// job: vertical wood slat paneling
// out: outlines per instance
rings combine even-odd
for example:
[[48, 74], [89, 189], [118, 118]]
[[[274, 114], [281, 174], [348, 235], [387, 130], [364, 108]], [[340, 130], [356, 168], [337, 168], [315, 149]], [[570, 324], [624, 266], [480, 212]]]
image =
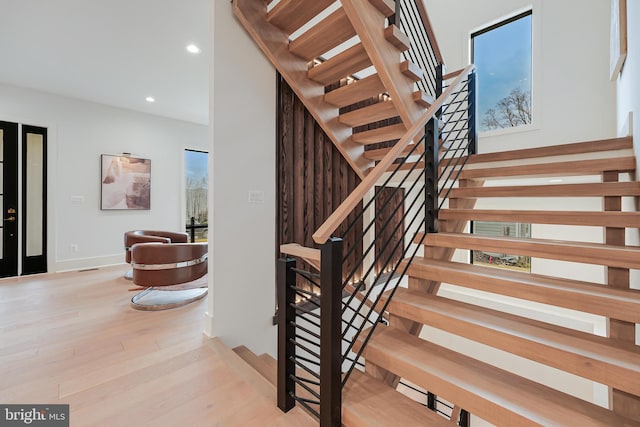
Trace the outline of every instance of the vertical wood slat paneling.
[[[353, 190], [360, 183], [360, 179], [293, 92], [286, 82], [280, 79], [279, 84], [278, 104], [277, 155], [278, 160], [277, 183], [278, 192], [277, 197], [278, 211], [277, 244], [296, 243], [310, 247], [317, 247], [313, 241], [312, 234]], [[345, 239], [345, 249], [355, 245], [361, 248], [361, 242], [354, 242], [355, 235], [361, 236], [362, 225], [360, 220], [355, 232], [347, 236], [342, 236], [347, 224], [343, 224], [335, 234]], [[352, 267], [362, 254], [361, 249], [349, 257], [348, 264]], [[356, 215], [349, 215], [352, 220]]]
[[279, 245], [283, 242], [291, 241], [294, 239], [293, 232], [293, 208], [291, 199], [293, 192], [293, 180], [285, 178], [285, 173], [292, 170], [294, 162], [293, 157], [293, 148], [294, 144], [293, 131], [293, 120], [288, 119], [293, 116], [293, 93], [289, 91], [279, 90], [278, 96], [278, 100], [280, 112], [278, 116], [278, 134], [277, 145], [278, 149], [277, 164], [277, 169], [278, 173], [277, 177], [278, 199], [277, 207], [278, 213], [278, 233], [276, 245], [276, 253], [279, 253]]
[[[376, 187], [376, 193], [379, 195], [375, 202], [385, 206], [376, 206], [376, 213], [375, 223], [376, 233], [376, 265], [375, 270], [378, 275], [384, 272], [383, 270], [391, 268], [401, 260], [404, 247], [404, 234], [405, 230], [404, 217], [404, 200], [405, 192], [404, 188], [398, 189], [394, 195], [395, 188], [390, 188]], [[387, 220], [390, 221], [383, 230], [382, 228]], [[401, 242], [395, 250], [392, 249], [399, 242]], [[397, 212], [393, 211], [398, 207]]]

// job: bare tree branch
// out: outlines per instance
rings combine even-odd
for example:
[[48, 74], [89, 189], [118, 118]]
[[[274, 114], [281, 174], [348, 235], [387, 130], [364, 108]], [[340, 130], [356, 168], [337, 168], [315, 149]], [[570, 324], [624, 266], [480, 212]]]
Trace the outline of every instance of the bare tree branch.
[[530, 92], [515, 88], [510, 92], [508, 96], [498, 101], [493, 108], [486, 111], [483, 118], [483, 124], [486, 129], [492, 130], [501, 128], [514, 127], [531, 123], [531, 107]]

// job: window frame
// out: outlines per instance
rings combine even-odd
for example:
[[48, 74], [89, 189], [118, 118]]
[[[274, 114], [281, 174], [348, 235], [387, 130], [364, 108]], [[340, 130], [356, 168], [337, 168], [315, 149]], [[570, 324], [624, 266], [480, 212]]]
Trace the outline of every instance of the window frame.
[[532, 4], [523, 8], [518, 9], [511, 13], [490, 21], [469, 31], [467, 41], [469, 63], [473, 64], [475, 59], [474, 38], [478, 36], [528, 16], [531, 16], [531, 66], [530, 93], [531, 111], [532, 119], [531, 123], [513, 127], [509, 127], [487, 130], [479, 130], [479, 137], [489, 137], [513, 134], [532, 131], [539, 130], [542, 120], [539, 102], [536, 102], [540, 97], [539, 89], [542, 85], [540, 79], [540, 47], [541, 43], [540, 22], [540, 6], [536, 0], [534, 0]]

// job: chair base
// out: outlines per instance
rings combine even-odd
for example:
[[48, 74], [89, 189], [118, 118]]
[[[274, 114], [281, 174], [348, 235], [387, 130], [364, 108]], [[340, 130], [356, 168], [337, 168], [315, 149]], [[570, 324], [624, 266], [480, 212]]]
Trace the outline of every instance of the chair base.
[[135, 295], [131, 300], [131, 305], [133, 309], [148, 311], [154, 311], [165, 310], [180, 307], [204, 298], [208, 292], [208, 287], [179, 290], [167, 290], [151, 287]]
[[124, 278], [127, 280], [133, 280], [133, 270], [129, 270], [124, 274]]

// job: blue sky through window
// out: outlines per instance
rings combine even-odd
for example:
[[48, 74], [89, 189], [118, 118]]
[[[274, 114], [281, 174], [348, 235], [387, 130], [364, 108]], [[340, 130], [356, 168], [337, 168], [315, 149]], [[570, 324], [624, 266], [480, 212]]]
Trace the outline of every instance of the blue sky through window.
[[513, 89], [517, 88], [530, 93], [531, 89], [531, 23], [532, 19], [531, 14], [486, 32], [473, 36], [473, 60], [477, 68], [478, 88], [478, 109], [480, 130], [488, 130], [482, 123], [486, 113], [489, 109], [495, 106], [497, 102], [508, 96]]
[[208, 153], [199, 151], [185, 150], [185, 168], [187, 180], [191, 180], [195, 183], [201, 184], [204, 179], [205, 187], [208, 182]]

